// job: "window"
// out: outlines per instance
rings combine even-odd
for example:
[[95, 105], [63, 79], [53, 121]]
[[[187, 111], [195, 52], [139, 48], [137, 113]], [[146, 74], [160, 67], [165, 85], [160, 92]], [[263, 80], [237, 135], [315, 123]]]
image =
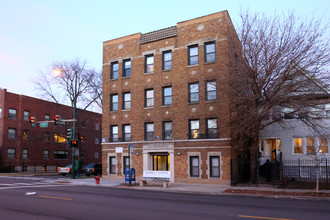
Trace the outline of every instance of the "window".
[[121, 107], [125, 110], [127, 110], [131, 108], [131, 96], [130, 92], [125, 92], [127, 93], [123, 93], [123, 107]]
[[163, 58], [162, 61], [163, 61], [162, 64], [163, 70], [171, 70], [172, 68], [172, 52], [170, 51], [165, 51], [164, 53], [163, 51], [162, 58]]
[[44, 132], [44, 141], [46, 142], [50, 141], [50, 136], [49, 132]]
[[46, 114], [44, 118], [45, 118], [46, 121], [50, 120], [50, 115]]
[[145, 140], [148, 141], [153, 141], [154, 139], [154, 123], [145, 123]]
[[313, 138], [306, 138], [306, 144], [307, 154], [311, 154], [315, 153], [315, 139]]
[[95, 124], [95, 130], [100, 130], [100, 124]]
[[199, 84], [197, 83], [192, 83], [190, 84], [189, 85], [189, 98], [188, 102], [191, 103], [198, 102], [199, 100]]
[[114, 94], [110, 96], [111, 100], [111, 104], [110, 109], [112, 111], [118, 111], [118, 94]]
[[62, 134], [58, 134], [56, 133], [55, 132], [54, 137], [55, 142], [60, 143], [66, 143], [67, 142], [66, 135]]
[[129, 58], [128, 60], [124, 60], [123, 63], [123, 77], [130, 77], [131, 75], [131, 61]]
[[131, 141], [131, 126], [128, 124], [124, 125], [123, 126], [123, 140], [126, 141]]
[[8, 128], [8, 139], [12, 139], [16, 138], [16, 129], [14, 128]]
[[9, 111], [8, 118], [11, 119], [16, 119], [17, 117], [16, 113], [16, 109], [9, 109]]
[[321, 138], [319, 138], [319, 152], [322, 153], [326, 153], [330, 152], [328, 150], [328, 139], [325, 137]]
[[129, 156], [124, 156], [123, 159], [123, 174], [125, 174], [126, 169], [129, 168], [130, 163], [130, 159]]
[[145, 73], [150, 73], [154, 72], [154, 55], [152, 54], [153, 55], [149, 55], [145, 56]]
[[23, 130], [23, 139], [28, 139], [28, 130]]
[[218, 156], [210, 156], [210, 177], [220, 177], [220, 157]]
[[214, 62], [216, 61], [215, 47], [215, 43], [213, 42], [207, 42], [209, 43], [205, 43], [204, 48], [205, 46], [205, 63]]
[[304, 139], [300, 138], [294, 138], [294, 153], [297, 154], [301, 154], [303, 153], [303, 149], [302, 140]]
[[292, 108], [284, 107], [282, 110], [284, 119], [294, 119], [295, 117], [295, 110]]
[[84, 158], [85, 156], [85, 151], [81, 151], [81, 157]]
[[111, 75], [110, 79], [118, 79], [118, 62], [113, 62], [115, 63], [111, 63]]
[[23, 120], [25, 121], [29, 121], [29, 117], [30, 119], [29, 115], [30, 117], [29, 111], [23, 111]]
[[23, 149], [22, 152], [22, 157], [23, 159], [27, 159], [28, 157], [28, 149]]
[[95, 138], [95, 144], [99, 144], [99, 138]]
[[0, 106], [0, 118], [2, 118], [2, 108]]
[[198, 45], [192, 45], [194, 46], [189, 46], [188, 49], [188, 65], [194, 65], [198, 64]]
[[54, 159], [68, 159], [68, 151], [59, 150], [55, 150], [54, 153]]
[[[325, 114], [326, 118], [330, 118], [330, 104], [326, 104], [325, 107]], [[1, 117], [1, 107], [0, 109], [0, 119]]]
[[172, 122], [170, 121], [166, 122], [163, 122], [163, 139], [166, 140], [172, 140]]
[[117, 162], [116, 157], [112, 156], [110, 156], [109, 159], [109, 174], [116, 174], [116, 168]]
[[10, 159], [16, 158], [16, 149], [7, 149], [7, 158]]
[[113, 125], [111, 126], [110, 127], [110, 138], [111, 140], [109, 141], [114, 142], [118, 142], [118, 127], [117, 125]]
[[217, 120], [218, 119], [207, 119], [207, 138], [218, 138]]
[[195, 139], [199, 138], [200, 134], [200, 129], [199, 120], [189, 120], [189, 132], [190, 130], [189, 137], [191, 139]]
[[145, 107], [153, 107], [154, 105], [154, 90], [152, 89], [146, 89], [145, 92]]
[[212, 100], [216, 100], [217, 96], [216, 95], [216, 81], [209, 81], [211, 82], [207, 82], [206, 85], [206, 100], [208, 101]]
[[99, 158], [99, 152], [95, 152], [94, 154], [94, 158], [97, 159]]
[[190, 156], [190, 177], [199, 177], [199, 157], [197, 156]]
[[163, 101], [162, 99], [163, 105], [172, 105], [172, 87], [163, 87]]
[[80, 137], [81, 143], [85, 143], [86, 139], [85, 140], [85, 136], [82, 136]]
[[45, 150], [43, 151], [44, 155], [44, 159], [49, 159], [49, 150]]

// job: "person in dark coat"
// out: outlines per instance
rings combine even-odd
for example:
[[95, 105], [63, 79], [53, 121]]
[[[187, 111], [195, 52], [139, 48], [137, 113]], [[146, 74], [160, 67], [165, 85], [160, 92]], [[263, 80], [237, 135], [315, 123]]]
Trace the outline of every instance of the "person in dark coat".
[[267, 183], [268, 182], [271, 182], [271, 177], [273, 166], [267, 158], [266, 164], [265, 162], [264, 166], [264, 170], [266, 178]]

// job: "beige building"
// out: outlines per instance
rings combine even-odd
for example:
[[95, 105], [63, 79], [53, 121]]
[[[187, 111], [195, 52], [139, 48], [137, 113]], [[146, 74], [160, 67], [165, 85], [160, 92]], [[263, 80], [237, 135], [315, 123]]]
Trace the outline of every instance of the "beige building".
[[[102, 150], [103, 178], [116, 179], [124, 179], [124, 172], [130, 161], [131, 167], [135, 168], [137, 180], [141, 179], [144, 170], [165, 170], [170, 171], [170, 182], [177, 182], [220, 184], [230, 184], [230, 156], [231, 152], [229, 122], [230, 114], [229, 101], [225, 94], [229, 87], [222, 79], [233, 73], [238, 54], [235, 49], [238, 38], [227, 11], [217, 13], [181, 22], [175, 26], [143, 34], [139, 33], [103, 42], [103, 81]], [[133, 144], [133, 153], [129, 156], [128, 147]]]

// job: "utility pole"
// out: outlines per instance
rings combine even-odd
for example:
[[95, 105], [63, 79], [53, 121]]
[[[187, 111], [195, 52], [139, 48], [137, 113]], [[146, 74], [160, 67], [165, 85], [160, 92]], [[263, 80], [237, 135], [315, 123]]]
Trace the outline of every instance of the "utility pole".
[[[77, 84], [77, 72], [76, 70], [72, 70], [74, 71], [75, 84], [74, 93], [74, 101], [73, 120], [74, 118], [73, 125], [73, 134], [72, 136], [73, 140], [76, 140], [76, 108]], [[75, 179], [75, 147], [72, 147], [72, 179]]]

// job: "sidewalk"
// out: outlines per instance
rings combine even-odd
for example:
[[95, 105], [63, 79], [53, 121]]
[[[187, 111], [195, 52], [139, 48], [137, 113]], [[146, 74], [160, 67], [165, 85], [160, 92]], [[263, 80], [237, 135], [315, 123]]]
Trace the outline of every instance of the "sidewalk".
[[[178, 183], [171, 183], [170, 188], [163, 188], [162, 182], [156, 181], [149, 181], [147, 186], [140, 186], [138, 182], [134, 183], [130, 186], [122, 180], [105, 180], [101, 178], [100, 184], [96, 184], [95, 178], [83, 178], [81, 179], [68, 179], [62, 182], [67, 184], [78, 185], [94, 186], [101, 187], [113, 187], [129, 189], [136, 190], [146, 190], [167, 192], [184, 193], [204, 194], [213, 195], [230, 195], [249, 196], [281, 198], [319, 199], [326, 200], [330, 200], [330, 190], [319, 190], [318, 194], [315, 193], [315, 190], [289, 189], [282, 189], [276, 188], [271, 185], [247, 186], [234, 186], [220, 185], [200, 184]], [[61, 183], [61, 180], [56, 182]]]

